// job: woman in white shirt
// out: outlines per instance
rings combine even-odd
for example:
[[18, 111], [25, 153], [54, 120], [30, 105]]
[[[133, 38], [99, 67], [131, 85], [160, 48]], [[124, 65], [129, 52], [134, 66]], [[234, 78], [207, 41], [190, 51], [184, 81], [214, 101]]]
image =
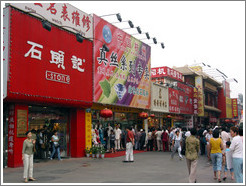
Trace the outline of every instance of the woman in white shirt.
[[243, 145], [242, 140], [239, 135], [238, 132], [238, 128], [236, 127], [231, 127], [230, 129], [230, 133], [232, 137], [232, 141], [230, 146], [230, 150], [232, 153], [232, 161], [235, 177], [237, 183], [243, 183]]
[[57, 151], [58, 159], [59, 161], [63, 161], [62, 160], [60, 156], [60, 146], [58, 142], [59, 142], [59, 139], [57, 131], [54, 131], [54, 135], [53, 135], [51, 140], [53, 143], [52, 147], [53, 145], [53, 149], [50, 159], [52, 160], [53, 157], [55, 153], [55, 151]]

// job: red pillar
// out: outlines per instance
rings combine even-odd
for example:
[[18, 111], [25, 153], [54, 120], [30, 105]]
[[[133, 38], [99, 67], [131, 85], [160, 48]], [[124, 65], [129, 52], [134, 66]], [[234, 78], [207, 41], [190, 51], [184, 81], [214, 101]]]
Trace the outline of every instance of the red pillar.
[[[18, 167], [23, 166], [22, 156], [22, 152], [23, 142], [26, 138], [27, 137], [17, 137], [17, 127], [19, 127], [24, 124], [25, 126], [26, 124], [26, 129], [25, 133], [28, 129], [28, 105], [20, 105], [14, 104], [10, 106], [9, 110], [9, 114], [8, 133], [8, 167]], [[27, 116], [24, 120], [23, 117], [24, 116], [18, 116], [17, 113], [18, 110], [23, 110], [27, 112]]]
[[71, 143], [71, 157], [84, 157], [85, 155], [85, 150], [84, 152], [85, 146], [85, 109], [72, 109], [71, 112], [71, 131], [70, 135]]

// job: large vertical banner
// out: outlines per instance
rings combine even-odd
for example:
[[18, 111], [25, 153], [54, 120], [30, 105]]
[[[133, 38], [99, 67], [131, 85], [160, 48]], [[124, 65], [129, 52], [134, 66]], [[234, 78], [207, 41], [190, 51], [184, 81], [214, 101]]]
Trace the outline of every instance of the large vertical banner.
[[193, 115], [194, 111], [193, 106], [193, 88], [182, 83], [178, 82], [177, 85], [177, 86], [179, 89], [179, 101], [180, 113], [183, 114], [188, 114]]
[[238, 111], [237, 98], [233, 98], [235, 99], [232, 99], [232, 116], [233, 118], [238, 117]]
[[232, 118], [232, 102], [231, 98], [226, 97], [226, 118]]
[[204, 116], [204, 102], [203, 87], [203, 81], [202, 76], [196, 76], [195, 79], [195, 85], [198, 89], [197, 95], [198, 97], [198, 116]]
[[230, 86], [229, 81], [228, 83], [225, 79], [222, 83], [224, 88], [224, 93], [225, 97], [231, 98], [230, 97]]
[[179, 91], [175, 89], [169, 87], [168, 89], [169, 97], [169, 112], [172, 113], [180, 113], [179, 102]]
[[9, 9], [8, 7], [3, 10], [3, 100], [7, 95], [7, 89], [8, 71], [9, 53]]
[[92, 116], [90, 111], [87, 111], [90, 109], [87, 109], [86, 114], [85, 112], [86, 127], [86, 135], [85, 133], [86, 137], [86, 148], [91, 148], [92, 142], [92, 131], [91, 133], [92, 125]]
[[[112, 104], [146, 109], [150, 109], [150, 76], [150, 57], [151, 47], [138, 40], [99, 17], [94, 15], [94, 81], [94, 102], [105, 104]], [[109, 50], [108, 52], [102, 44], [106, 44]]]

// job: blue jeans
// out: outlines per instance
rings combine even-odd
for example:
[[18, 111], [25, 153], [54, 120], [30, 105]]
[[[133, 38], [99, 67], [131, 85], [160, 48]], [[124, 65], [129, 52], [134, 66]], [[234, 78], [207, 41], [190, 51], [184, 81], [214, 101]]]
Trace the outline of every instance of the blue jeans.
[[60, 153], [60, 147], [55, 148], [55, 147], [54, 143], [52, 147], [53, 147], [52, 155], [51, 153], [51, 157], [52, 159], [54, 155], [56, 150], [57, 150], [58, 160], [61, 160]]
[[213, 166], [213, 170], [216, 171], [221, 171], [222, 167], [222, 153], [211, 153], [211, 158]]
[[232, 158], [232, 161], [234, 170], [235, 178], [237, 183], [243, 183], [243, 158]]

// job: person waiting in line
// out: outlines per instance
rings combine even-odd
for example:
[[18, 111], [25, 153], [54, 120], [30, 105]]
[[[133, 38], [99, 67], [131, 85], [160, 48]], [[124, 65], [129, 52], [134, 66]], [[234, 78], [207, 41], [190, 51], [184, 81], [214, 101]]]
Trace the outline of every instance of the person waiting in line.
[[163, 148], [163, 152], [168, 151], [169, 151], [169, 139], [168, 141], [169, 137], [167, 130], [164, 128], [161, 139], [162, 139]]
[[109, 128], [105, 128], [104, 131], [104, 136], [103, 134], [104, 138], [103, 138], [105, 142], [105, 143], [104, 147], [106, 151], [107, 149], [108, 143], [109, 135], [108, 137], [108, 132]]
[[115, 134], [113, 130], [112, 129], [109, 137], [110, 141], [110, 145], [111, 153], [115, 153]]
[[114, 132], [115, 134], [115, 147], [116, 151], [119, 151], [121, 148], [120, 147], [121, 133], [122, 133], [120, 128], [119, 127], [119, 123], [118, 126], [117, 124]]
[[208, 157], [209, 158], [211, 157], [214, 173], [214, 179], [217, 180], [218, 178], [218, 182], [221, 182], [221, 178], [222, 162], [222, 151], [224, 147], [221, 138], [219, 138], [219, 135], [220, 133], [218, 129], [215, 129], [213, 132], [213, 136], [210, 140], [209, 142]]
[[134, 135], [135, 139], [135, 150], [140, 150], [140, 144], [141, 130], [143, 129], [136, 131], [136, 134]]
[[234, 170], [235, 178], [237, 183], [243, 183], [243, 140], [239, 135], [239, 131], [237, 127], [231, 127], [230, 129], [230, 133], [232, 137], [231, 145], [230, 146], [230, 150], [232, 153], [232, 162]]
[[33, 160], [34, 148], [35, 142], [36, 141], [32, 140], [32, 135], [31, 131], [28, 131], [25, 133], [27, 137], [24, 141], [23, 143], [22, 154], [22, 158], [24, 166], [24, 174], [23, 172], [24, 182], [26, 183], [28, 182], [28, 178], [29, 176], [29, 181], [34, 181], [37, 179], [33, 178]]
[[162, 141], [161, 136], [162, 136], [162, 132], [160, 128], [157, 129], [159, 130], [155, 133], [157, 145], [157, 151], [159, 151], [160, 153], [161, 149], [162, 143], [161, 145]]
[[126, 146], [126, 130], [124, 129], [122, 129], [121, 142], [121, 146], [122, 150], [125, 150]]
[[229, 148], [231, 144], [231, 142], [229, 141], [226, 142], [226, 146], [225, 153], [222, 155], [225, 157], [224, 168], [224, 175], [223, 180], [225, 181], [227, 178], [227, 173], [229, 169], [231, 174], [231, 179], [234, 180], [234, 171], [232, 165], [232, 157], [231, 152]]
[[52, 136], [51, 140], [53, 143], [53, 148], [52, 146], [53, 150], [50, 158], [50, 160], [52, 160], [55, 153], [56, 152], [57, 152], [58, 160], [61, 161], [62, 161], [61, 157], [60, 156], [60, 150], [59, 139], [57, 131], [54, 131], [54, 135]]
[[192, 134], [186, 138], [185, 145], [185, 149], [186, 147], [185, 153], [187, 164], [189, 175], [189, 183], [196, 183], [196, 174], [198, 159], [198, 155], [200, 147], [200, 141], [194, 136], [198, 133], [197, 132], [195, 128], [193, 128], [190, 130], [190, 134]]
[[153, 151], [153, 141], [152, 134], [152, 130], [153, 129], [149, 128], [149, 131], [147, 135], [148, 142], [147, 145], [147, 151]]
[[156, 152], [157, 150], [157, 142], [155, 133], [157, 132], [156, 128], [153, 128], [152, 131], [153, 147]]
[[145, 129], [141, 129], [140, 132], [141, 132], [140, 141], [139, 145], [140, 143], [140, 150], [144, 150], [145, 147], [146, 137]]
[[172, 147], [173, 151], [172, 149], [171, 159], [173, 159], [174, 155], [178, 149], [178, 154], [180, 158], [180, 160], [183, 160], [183, 156], [181, 154], [182, 138], [181, 134], [180, 136], [180, 132], [181, 131], [177, 130], [176, 129], [175, 134], [172, 141]]

